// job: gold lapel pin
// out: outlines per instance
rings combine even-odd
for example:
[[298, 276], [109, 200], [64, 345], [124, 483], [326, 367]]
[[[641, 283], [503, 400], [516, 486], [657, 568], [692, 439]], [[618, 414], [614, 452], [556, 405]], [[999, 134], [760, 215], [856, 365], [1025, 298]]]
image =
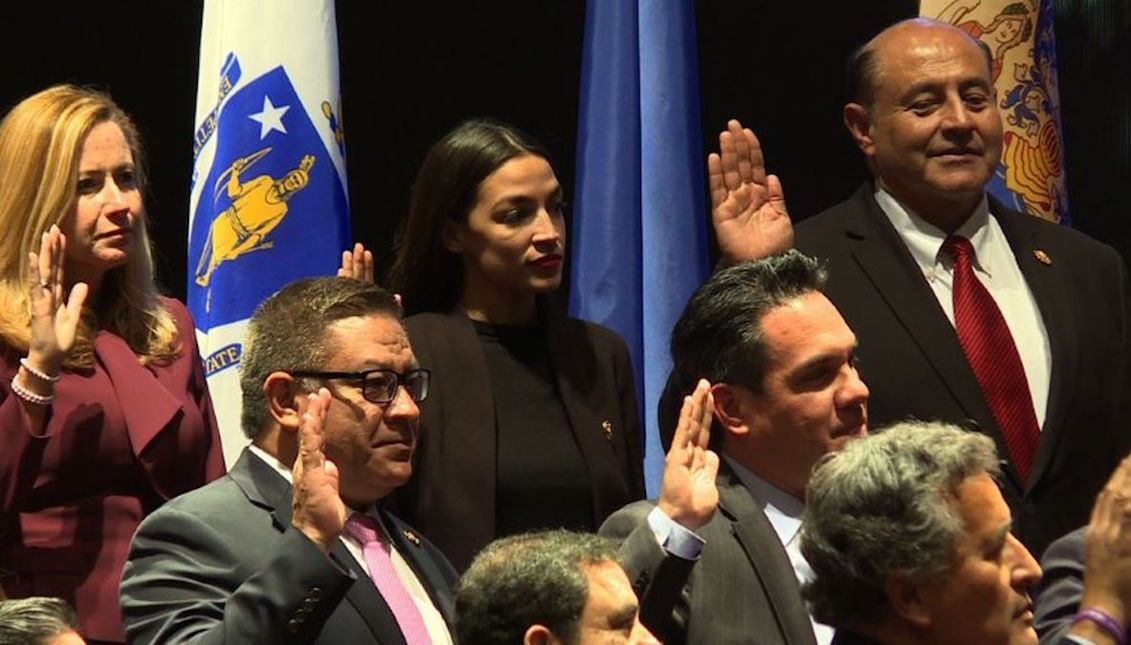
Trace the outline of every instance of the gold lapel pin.
[[1044, 250], [1040, 249], [1033, 250], [1033, 253], [1035, 258], [1041, 263], [1047, 266], [1051, 266], [1052, 262], [1051, 258]]
[[611, 442], [613, 437], [613, 428], [612, 424], [610, 420], [604, 420], [601, 425], [605, 437], [607, 441]]
[[421, 544], [420, 539], [413, 531], [409, 530], [404, 530], [403, 533], [404, 537], [415, 546], [419, 547]]

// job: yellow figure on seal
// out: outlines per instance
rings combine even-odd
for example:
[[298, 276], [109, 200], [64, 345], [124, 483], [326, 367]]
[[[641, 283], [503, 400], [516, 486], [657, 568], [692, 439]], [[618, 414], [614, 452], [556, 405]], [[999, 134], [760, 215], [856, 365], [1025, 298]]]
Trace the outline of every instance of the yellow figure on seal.
[[278, 180], [268, 175], [260, 175], [241, 183], [240, 176], [243, 171], [271, 151], [269, 147], [255, 153], [235, 160], [217, 181], [217, 185], [228, 174], [227, 190], [232, 206], [218, 215], [213, 221], [196, 270], [195, 281], [199, 285], [207, 288], [213, 272], [220, 264], [251, 251], [272, 248], [273, 242], [263, 240], [283, 219], [288, 209], [287, 201], [309, 183], [309, 170], [316, 160], [313, 155], [304, 155], [297, 168]]

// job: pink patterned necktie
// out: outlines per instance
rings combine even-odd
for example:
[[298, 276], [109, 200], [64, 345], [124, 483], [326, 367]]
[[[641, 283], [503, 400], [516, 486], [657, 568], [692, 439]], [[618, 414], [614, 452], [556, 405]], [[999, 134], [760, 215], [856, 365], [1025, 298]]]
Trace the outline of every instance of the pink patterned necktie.
[[369, 570], [371, 579], [378, 591], [392, 611], [408, 645], [431, 645], [431, 640], [419, 610], [397, 574], [390, 556], [389, 547], [383, 540], [376, 519], [364, 513], [353, 513], [347, 520], [345, 528], [346, 532], [361, 544], [363, 555]]
[[1017, 347], [1001, 312], [991, 295], [974, 273], [971, 263], [975, 255], [969, 239], [951, 235], [944, 241], [942, 249], [954, 258], [953, 287], [953, 300], [956, 330], [961, 345], [998, 426], [1001, 430], [1011, 459], [1024, 484], [1029, 478], [1039, 438], [1039, 429], [1027, 380]]

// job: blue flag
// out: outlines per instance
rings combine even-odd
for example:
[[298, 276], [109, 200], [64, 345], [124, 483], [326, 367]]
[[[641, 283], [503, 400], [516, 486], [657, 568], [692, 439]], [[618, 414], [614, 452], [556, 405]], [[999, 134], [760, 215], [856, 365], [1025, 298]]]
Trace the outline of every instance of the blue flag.
[[613, 328], [625, 339], [632, 355], [646, 433], [645, 474], [650, 497], [657, 494], [664, 460], [654, 413], [671, 367], [669, 348], [670, 331], [692, 292], [707, 277], [708, 259], [694, 3], [689, 0], [646, 2], [642, 0], [604, 0], [587, 4], [583, 59], [571, 268], [571, 314]]
[[229, 466], [247, 442], [239, 425], [241, 401], [237, 372], [247, 320], [259, 303], [282, 286], [301, 277], [333, 274], [350, 239], [349, 220], [339, 103], [336, 31], [332, 0], [251, 1], [207, 0], [204, 9], [189, 226], [188, 273], [188, 304], [195, 322]]

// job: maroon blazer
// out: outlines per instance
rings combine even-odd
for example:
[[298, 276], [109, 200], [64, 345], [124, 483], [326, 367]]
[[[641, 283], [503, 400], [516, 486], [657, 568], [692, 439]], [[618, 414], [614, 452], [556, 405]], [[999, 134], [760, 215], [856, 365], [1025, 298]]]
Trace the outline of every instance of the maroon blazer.
[[190, 317], [182, 302], [162, 299], [176, 322], [181, 352], [170, 364], [143, 366], [123, 339], [107, 331], [98, 331], [93, 340], [96, 363], [93, 369], [65, 371], [56, 387], [44, 438], [31, 436], [19, 399], [10, 390], [20, 354], [4, 347], [0, 359], [0, 530], [0, 582], [7, 597], [42, 595], [63, 597], [76, 608], [85, 637], [98, 640], [124, 641], [118, 601], [119, 580], [133, 534], [143, 517], [168, 499], [221, 476], [224, 470], [221, 446]]
[[[496, 537], [496, 434], [495, 415], [486, 359], [474, 327], [461, 308], [447, 313], [420, 313], [404, 320], [414, 352], [422, 368], [433, 370], [429, 398], [421, 404], [421, 429], [413, 478], [395, 493], [396, 512], [435, 543], [459, 571], [465, 570], [476, 552]], [[625, 342], [612, 331], [595, 324], [548, 313], [543, 320], [554, 378], [573, 433], [587, 468], [595, 527], [620, 507], [644, 497], [642, 446], [631, 362]]]

